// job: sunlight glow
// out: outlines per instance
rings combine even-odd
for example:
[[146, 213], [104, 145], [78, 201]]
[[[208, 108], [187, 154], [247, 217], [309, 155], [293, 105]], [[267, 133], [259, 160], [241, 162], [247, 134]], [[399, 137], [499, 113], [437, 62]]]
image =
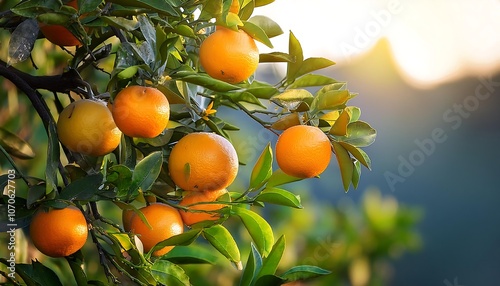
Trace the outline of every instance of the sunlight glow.
[[[302, 44], [305, 56], [322, 56], [330, 58], [339, 64], [347, 64], [367, 52], [383, 37], [389, 39], [393, 52], [393, 56], [402, 75], [408, 82], [417, 86], [431, 86], [465, 76], [491, 73], [500, 68], [500, 39], [497, 35], [500, 28], [500, 1], [492, 0], [445, 0], [441, 1], [363, 0], [344, 1], [336, 0], [321, 0], [299, 1], [277, 0], [270, 5], [258, 8], [254, 13], [266, 15], [278, 22], [284, 31], [284, 35], [272, 39], [275, 46], [274, 51], [287, 51], [288, 43], [288, 30], [292, 31]], [[262, 47], [261, 52], [271, 51]]]

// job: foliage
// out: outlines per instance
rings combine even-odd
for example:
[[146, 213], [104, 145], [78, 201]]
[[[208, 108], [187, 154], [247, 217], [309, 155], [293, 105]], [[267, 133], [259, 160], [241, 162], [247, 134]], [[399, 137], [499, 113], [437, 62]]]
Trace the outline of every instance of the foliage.
[[[273, 52], [260, 55], [260, 63], [284, 63], [287, 67], [285, 78], [274, 84], [257, 80], [253, 76], [241, 83], [232, 84], [211, 78], [199, 66], [198, 52], [200, 44], [218, 25], [233, 29], [242, 29], [262, 44], [272, 48], [271, 38], [283, 33], [278, 24], [265, 16], [253, 15], [254, 9], [274, 1], [241, 0], [239, 14], [229, 12], [231, 0], [114, 0], [108, 1], [96, 0], [80, 1], [77, 10], [59, 1], [29, 0], [25, 1], [7, 1], [1, 4], [0, 27], [10, 32], [8, 61], [0, 60], [0, 74], [16, 87], [15, 96], [27, 96], [32, 107], [26, 114], [36, 110], [36, 122], [42, 122], [45, 135], [41, 154], [20, 136], [4, 127], [0, 128], [0, 150], [15, 172], [15, 181], [7, 175], [0, 176], [0, 186], [4, 187], [12, 181], [19, 186], [23, 185], [26, 191], [15, 193], [16, 229], [28, 226], [33, 214], [40, 207], [62, 208], [73, 204], [83, 211], [91, 227], [89, 231], [94, 247], [91, 251], [83, 250], [65, 258], [78, 285], [115, 283], [129, 281], [141, 285], [190, 285], [189, 277], [181, 266], [194, 263], [212, 263], [215, 259], [205, 251], [193, 251], [190, 247], [195, 241], [204, 240], [242, 272], [239, 285], [274, 285], [326, 275], [329, 271], [310, 265], [294, 266], [282, 271], [279, 267], [285, 248], [285, 236], [275, 239], [273, 228], [259, 212], [259, 208], [272, 204], [294, 208], [302, 208], [300, 197], [285, 189], [283, 185], [299, 180], [273, 168], [274, 162], [271, 144], [266, 146], [251, 171], [248, 187], [238, 192], [233, 191], [219, 202], [228, 205], [220, 211], [222, 217], [219, 221], [200, 224], [185, 232], [161, 242], [147, 253], [142, 253], [139, 240], [102, 212], [102, 206], [135, 210], [152, 199], [177, 207], [181, 196], [168, 174], [168, 156], [173, 145], [186, 134], [198, 131], [211, 131], [231, 140], [232, 134], [243, 131], [215, 114], [216, 109], [229, 108], [239, 110], [268, 130], [276, 134], [290, 126], [301, 124], [317, 126], [329, 136], [340, 168], [344, 189], [358, 186], [362, 165], [370, 170], [371, 160], [362, 149], [375, 141], [376, 131], [367, 123], [360, 120], [360, 109], [347, 103], [358, 94], [348, 91], [346, 83], [314, 72], [335, 64], [331, 60], [317, 57], [304, 58], [299, 40], [290, 31], [288, 52]], [[105, 99], [112, 102], [118, 92], [131, 84], [156, 87], [165, 94], [171, 105], [171, 121], [167, 129], [157, 137], [150, 139], [123, 137], [119, 148], [111, 154], [96, 158], [70, 151], [60, 146], [54, 120], [66, 104], [78, 97]], [[76, 48], [63, 48], [69, 58], [53, 49], [55, 58], [59, 57], [60, 74], [48, 75], [43, 65], [37, 66], [37, 58], [47, 53], [40, 43], [37, 21], [47, 24], [64, 24], [83, 44]], [[37, 261], [16, 266], [16, 278], [29, 285], [65, 285], [52, 269]], [[242, 257], [239, 244], [226, 224], [225, 220], [238, 220], [245, 228], [252, 240], [248, 257]], [[108, 281], [96, 281], [93, 274], [83, 271], [87, 253], [97, 256]], [[45, 166], [43, 173], [24, 173], [26, 163], [19, 159], [31, 159]], [[184, 246], [158, 259], [151, 257], [152, 252], [168, 245]], [[6, 212], [2, 212], [0, 230], [8, 231]], [[9, 197], [2, 196], [2, 206], [7, 206]], [[29, 126], [21, 113], [18, 120]], [[14, 283], [13, 277], [5, 278]]]

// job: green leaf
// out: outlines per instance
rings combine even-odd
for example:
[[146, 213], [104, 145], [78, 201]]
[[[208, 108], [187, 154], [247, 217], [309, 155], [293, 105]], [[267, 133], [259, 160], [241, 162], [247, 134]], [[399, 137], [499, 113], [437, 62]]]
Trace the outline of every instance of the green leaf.
[[47, 128], [48, 136], [47, 161], [45, 173], [46, 183], [46, 195], [53, 191], [57, 189], [57, 179], [58, 167], [60, 155], [60, 149], [55, 122], [50, 120]]
[[367, 154], [361, 149], [350, 144], [345, 142], [339, 142], [348, 152], [352, 154], [354, 158], [355, 158], [368, 169], [371, 170], [371, 160]]
[[72, 201], [75, 200], [89, 200], [98, 192], [101, 185], [103, 181], [103, 176], [100, 172], [96, 174], [93, 174], [76, 180], [71, 183], [62, 190], [60, 194], [60, 199]]
[[303, 87], [322, 86], [335, 83], [338, 82], [334, 79], [326, 76], [314, 74], [307, 74], [298, 78], [291, 84], [287, 86], [287, 88], [292, 89]]
[[350, 121], [350, 117], [348, 112], [345, 108], [339, 116], [335, 122], [332, 126], [329, 132], [331, 134], [339, 136], [343, 136], [347, 134], [347, 127]]
[[263, 108], [266, 108], [266, 106], [262, 104], [262, 103], [256, 96], [251, 93], [247, 91], [243, 92], [233, 93], [229, 93], [229, 97], [235, 102], [245, 102], [249, 103], [254, 104]]
[[269, 142], [259, 157], [254, 166], [250, 178], [250, 188], [254, 188], [258, 186], [269, 178], [272, 174], [272, 170], [273, 156], [272, 149]]
[[294, 194], [286, 190], [272, 187], [268, 187], [263, 190], [255, 199], [257, 201], [291, 207], [300, 209], [304, 207], [301, 204], [300, 196]]
[[0, 145], [11, 155], [21, 159], [31, 159], [35, 157], [35, 153], [29, 144], [19, 137], [3, 128], [0, 127]]
[[338, 163], [340, 169], [343, 185], [345, 191], [348, 191], [353, 175], [353, 169], [354, 167], [353, 162], [346, 149], [341, 145], [337, 142], [333, 141], [332, 143], [334, 150]]
[[201, 232], [201, 229], [192, 229], [190, 230], [182, 233], [171, 237], [156, 244], [149, 252], [152, 253], [167, 246], [188, 245], [192, 243], [197, 239]]
[[276, 0], [255, 0], [255, 7], [259, 7], [267, 5], [274, 2]]
[[294, 60], [294, 58], [288, 54], [280, 52], [272, 52], [270, 53], [261, 53], [259, 56], [259, 61], [260, 63], [271, 62], [293, 62]]
[[151, 274], [152, 274], [155, 280], [163, 285], [182, 286], [190, 286], [189, 276], [187, 275], [181, 267], [169, 261], [165, 260], [156, 260], [152, 266], [151, 270]]
[[269, 179], [267, 184], [267, 188], [275, 187], [281, 185], [301, 180], [300, 178], [294, 177], [286, 174], [280, 169], [276, 170], [276, 172], [275, 170]]
[[179, 14], [167, 1], [163, 0], [109, 0], [109, 2], [115, 3], [119, 5], [127, 7], [128, 6], [138, 7], [142, 8], [146, 8], [158, 13], [163, 14], [174, 16], [179, 16]]
[[[285, 249], [286, 244], [284, 235], [282, 235], [276, 242], [268, 256], [264, 258], [263, 262], [262, 267], [259, 272], [257, 278], [268, 275], [274, 275], [277, 270]], [[257, 281], [257, 285], [261, 285], [258, 283]]]
[[260, 15], [256, 15], [256, 16], [251, 17], [248, 21], [260, 27], [266, 34], [268, 38], [270, 38], [283, 34], [283, 31], [279, 25], [274, 21], [268, 17]]
[[251, 243], [251, 249], [247, 262], [240, 280], [239, 286], [248, 286], [252, 285], [255, 277], [260, 270], [262, 266], [262, 258], [260, 254], [253, 243]]
[[306, 100], [313, 98], [313, 95], [308, 91], [304, 89], [289, 89], [287, 90], [286, 90], [282, 93], [271, 97], [271, 101], [281, 106], [286, 106], [289, 110], [293, 110], [297, 108], [300, 104]]
[[293, 113], [284, 116], [280, 118], [271, 125], [271, 128], [277, 130], [285, 130], [290, 127], [297, 125], [300, 125], [299, 113], [297, 112], [291, 112]]
[[236, 243], [233, 237], [225, 227], [221, 225], [217, 224], [207, 228], [203, 229], [203, 233], [206, 240], [216, 249], [223, 255], [231, 261], [241, 266], [240, 252]]
[[130, 188], [131, 191], [136, 191], [134, 190], [140, 189], [144, 191], [149, 190], [157, 178], [161, 170], [162, 162], [163, 162], [162, 151], [157, 151], [150, 154], [141, 160], [136, 166], [133, 172], [132, 181]]
[[255, 285], [262, 286], [269, 286], [282, 285], [285, 281], [284, 279], [278, 276], [274, 275], [266, 275], [261, 277], [256, 281]]
[[81, 251], [77, 251], [77, 252], [69, 256], [66, 256], [65, 258], [69, 265], [72, 271], [73, 276], [79, 286], [88, 285], [88, 281], [87, 276], [84, 270], [85, 268], [84, 262], [84, 258]]
[[337, 137], [338, 141], [347, 143], [356, 147], [366, 147], [370, 145], [375, 141], [376, 137], [376, 130], [371, 127], [368, 123], [361, 121], [355, 121], [357, 122], [352, 122], [348, 124], [347, 129], [347, 135], [343, 136]]
[[[27, 206], [31, 208], [32, 206], [44, 197], [46, 193], [45, 186], [44, 184], [42, 184], [38, 185], [30, 186], [27, 197]], [[0, 189], [4, 189], [1, 186], [0, 187]]]
[[123, 17], [105, 16], [101, 16], [100, 18], [107, 24], [108, 24], [113, 27], [118, 28], [125, 31], [130, 31], [128, 32], [135, 30], [139, 27], [139, 23], [135, 18], [133, 19], [128, 19]]
[[258, 41], [270, 48], [274, 48], [266, 33], [262, 28], [251, 22], [247, 21], [243, 21], [243, 26], [240, 28], [253, 38]]
[[252, 211], [245, 208], [241, 208], [237, 207], [232, 209], [232, 212], [240, 218], [253, 240], [257, 248], [262, 255], [263, 256], [267, 256], [271, 250], [274, 243], [274, 237], [273, 232], [271, 227], [266, 220], [256, 213]]
[[134, 197], [138, 195], [138, 189], [130, 191], [130, 187], [132, 184], [132, 178], [133, 174], [131, 170], [127, 166], [123, 165], [114, 165], [109, 168], [106, 175], [106, 182], [113, 184], [117, 188], [116, 193], [116, 198], [119, 200], [126, 200], [130, 199], [130, 196]]
[[325, 275], [331, 274], [331, 271], [326, 270], [319, 267], [307, 265], [299, 265], [301, 266], [296, 266], [291, 268], [280, 276], [288, 282], [291, 282], [300, 280], [304, 280], [313, 278]]
[[208, 89], [218, 92], [226, 92], [235, 90], [240, 89], [240, 87], [230, 84], [220, 80], [215, 79], [205, 74], [198, 74], [194, 72], [187, 74], [183, 72], [173, 73], [170, 77], [186, 82], [205, 87]]
[[176, 264], [210, 264], [214, 265], [217, 263], [218, 257], [214, 255], [213, 251], [208, 249], [205, 246], [192, 245], [188, 246], [177, 246], [175, 247], [165, 255], [162, 258], [162, 260], [168, 260]]
[[291, 83], [297, 78], [296, 75], [300, 68], [303, 62], [303, 51], [300, 43], [293, 33], [290, 30], [289, 39], [289, 54], [294, 60], [293, 62], [289, 62], [287, 65], [287, 83]]
[[303, 61], [299, 69], [295, 75], [296, 78], [314, 71], [325, 68], [336, 64], [332, 61], [328, 59], [319, 57], [314, 57], [312, 58], [308, 58]]
[[97, 9], [97, 8], [102, 2], [102, 0], [89, 0], [85, 1], [78, 1], [78, 8], [79, 14], [83, 14], [91, 12]]
[[346, 107], [346, 109], [349, 113], [350, 117], [350, 122], [354, 122], [359, 120], [361, 113], [361, 112], [360, 108], [353, 106], [350, 106]]
[[357, 188], [359, 184], [361, 173], [361, 165], [359, 161], [356, 161], [352, 164], [354, 164], [353, 173], [352, 179], [351, 180], [354, 188], [357, 189]]
[[323, 110], [330, 110], [337, 109], [343, 107], [350, 97], [349, 91], [345, 90], [333, 90], [317, 94], [311, 104], [311, 111], [316, 112]]
[[53, 11], [59, 10], [61, 7], [61, 1], [26, 1], [24, 2], [19, 2], [19, 4], [12, 8], [10, 10], [14, 13], [20, 16], [28, 18], [33, 18], [40, 14]]
[[[58, 286], [62, 284], [55, 272], [41, 263], [36, 260], [29, 264], [22, 264], [20, 263], [16, 264], [16, 272], [23, 280], [27, 285], [51, 285]], [[1, 257], [2, 263], [7, 264], [5, 259]]]

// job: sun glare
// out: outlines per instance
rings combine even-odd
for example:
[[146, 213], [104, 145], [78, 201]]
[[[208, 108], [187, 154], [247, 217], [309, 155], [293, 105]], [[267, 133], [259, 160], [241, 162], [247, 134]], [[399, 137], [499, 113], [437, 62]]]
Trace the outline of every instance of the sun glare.
[[[490, 0], [480, 0], [476, 1], [460, 0], [429, 1], [373, 0], [342, 1], [338, 0], [316, 0], [291, 2], [286, 0], [277, 0], [271, 5], [256, 9], [256, 14], [264, 14], [276, 20], [286, 33], [272, 40], [275, 45], [274, 51], [287, 51], [288, 39], [288, 30], [292, 31], [302, 44], [305, 56], [324, 56], [332, 59], [339, 64], [348, 64], [359, 56], [367, 52], [383, 37], [389, 40], [397, 66], [403, 77], [411, 84], [421, 87], [428, 87], [465, 76], [492, 73], [500, 68], [500, 38], [495, 35], [500, 28], [500, 18], [497, 13], [500, 9], [500, 1]], [[268, 52], [267, 48], [262, 48], [260, 52]]]

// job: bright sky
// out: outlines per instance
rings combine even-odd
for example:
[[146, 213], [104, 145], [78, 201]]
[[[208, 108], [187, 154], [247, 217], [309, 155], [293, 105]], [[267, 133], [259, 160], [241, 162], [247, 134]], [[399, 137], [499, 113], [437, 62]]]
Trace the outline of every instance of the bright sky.
[[382, 37], [387, 37], [391, 45], [396, 61], [404, 76], [410, 83], [420, 86], [430, 86], [458, 78], [465, 75], [486, 74], [500, 68], [500, 0], [423, 0], [419, 1], [389, 0], [311, 0], [304, 1], [276, 0], [273, 4], [256, 9], [255, 14], [265, 15], [276, 21], [285, 31], [284, 35], [272, 39], [276, 51], [287, 51], [288, 31], [292, 31], [302, 44], [305, 56], [322, 56], [330, 58], [340, 64], [346, 63], [369, 50]]

